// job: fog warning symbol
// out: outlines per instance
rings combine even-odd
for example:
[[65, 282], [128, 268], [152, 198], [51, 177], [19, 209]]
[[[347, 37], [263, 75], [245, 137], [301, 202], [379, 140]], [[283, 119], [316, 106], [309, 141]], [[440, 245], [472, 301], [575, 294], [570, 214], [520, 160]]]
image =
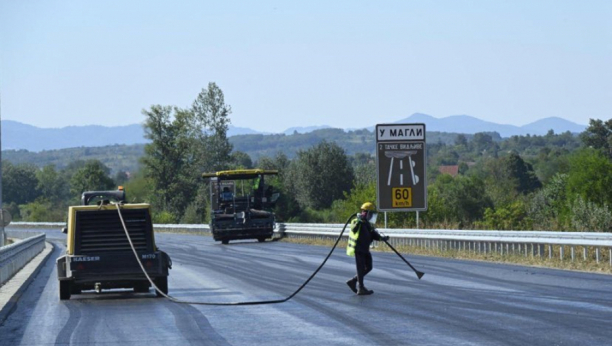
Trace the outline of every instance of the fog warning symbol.
[[417, 151], [410, 150], [412, 151], [385, 151], [384, 154], [386, 157], [391, 159], [388, 177], [387, 186], [391, 186], [392, 180], [392, 175], [394, 167], [394, 159], [399, 159], [399, 170], [400, 186], [404, 186], [404, 176], [403, 171], [404, 167], [404, 159], [408, 158], [408, 163], [410, 170], [410, 175], [412, 179], [412, 186], [417, 185], [419, 181], [419, 176], [414, 173], [414, 169], [416, 164], [412, 159], [412, 155], [416, 155]]

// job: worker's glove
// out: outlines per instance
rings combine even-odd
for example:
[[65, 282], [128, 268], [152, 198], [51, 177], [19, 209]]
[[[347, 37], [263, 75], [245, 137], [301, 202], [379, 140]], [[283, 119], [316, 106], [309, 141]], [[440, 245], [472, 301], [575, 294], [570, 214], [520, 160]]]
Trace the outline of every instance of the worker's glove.
[[391, 238], [388, 236], [383, 236], [382, 235], [381, 240], [386, 242], [387, 241]]

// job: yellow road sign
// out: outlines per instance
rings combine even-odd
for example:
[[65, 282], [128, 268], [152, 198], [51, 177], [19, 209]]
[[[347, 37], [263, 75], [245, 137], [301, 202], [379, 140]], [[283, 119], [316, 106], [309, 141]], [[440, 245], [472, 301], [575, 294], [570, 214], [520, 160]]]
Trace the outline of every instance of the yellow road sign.
[[404, 188], [392, 188], [392, 206], [395, 208], [408, 208], [412, 207], [412, 188], [408, 187]]

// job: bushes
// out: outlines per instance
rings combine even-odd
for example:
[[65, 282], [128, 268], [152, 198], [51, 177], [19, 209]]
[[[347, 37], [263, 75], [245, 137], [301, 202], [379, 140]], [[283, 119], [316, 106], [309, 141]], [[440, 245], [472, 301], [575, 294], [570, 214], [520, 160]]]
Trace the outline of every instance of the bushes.
[[600, 151], [593, 149], [587, 148], [578, 151], [571, 155], [569, 164], [570, 168], [567, 181], [567, 190], [568, 196], [579, 195], [586, 201], [595, 202], [597, 205], [612, 204], [612, 162]]
[[612, 213], [607, 204], [599, 206], [592, 202], [586, 201], [580, 196], [577, 196], [570, 208], [573, 216], [571, 220], [571, 225], [574, 231], [583, 232], [612, 232]]
[[532, 222], [528, 215], [527, 205], [525, 201], [520, 199], [510, 204], [497, 208], [488, 208], [485, 210], [483, 220], [476, 223], [477, 227], [492, 230], [529, 230], [532, 226]]
[[483, 216], [485, 209], [493, 207], [491, 200], [486, 195], [483, 181], [474, 176], [466, 177], [462, 176], [458, 176], [454, 178], [449, 175], [441, 175], [435, 182], [428, 187], [428, 211], [423, 214], [424, 220], [429, 223], [435, 223], [451, 221], [459, 222], [465, 225], [470, 224], [479, 219]]
[[67, 206], [63, 204], [59, 204], [44, 200], [37, 200], [37, 201], [19, 206], [20, 217], [22, 221], [31, 222], [65, 222], [67, 215]]
[[160, 224], [173, 224], [178, 222], [177, 217], [171, 213], [167, 211], [161, 211], [157, 212], [153, 212], [152, 219], [153, 223]]

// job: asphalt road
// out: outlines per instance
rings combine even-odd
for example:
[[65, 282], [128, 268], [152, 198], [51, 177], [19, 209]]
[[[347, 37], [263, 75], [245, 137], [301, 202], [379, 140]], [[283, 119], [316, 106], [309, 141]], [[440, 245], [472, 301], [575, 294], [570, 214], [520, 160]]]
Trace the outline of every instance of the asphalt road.
[[[408, 256], [413, 265], [427, 274], [419, 281], [408, 267], [392, 253], [374, 253], [374, 271], [366, 278], [366, 284], [376, 294], [364, 297], [353, 295], [344, 282], [355, 272], [352, 259], [343, 254], [344, 249], [337, 249], [319, 275], [295, 298], [283, 304], [233, 307], [218, 307], [176, 304], [149, 293], [135, 294], [127, 290], [104, 291], [100, 294], [85, 293], [60, 303], [54, 261], [64, 250], [61, 232], [50, 230], [47, 237], [56, 245], [54, 252], [22, 297], [15, 310], [0, 327], [0, 345], [367, 345], [607, 345], [612, 339], [612, 276], [479, 262]], [[279, 299], [290, 295], [319, 265], [330, 248], [275, 242], [260, 243], [247, 241], [220, 245], [208, 237], [184, 235], [157, 234], [158, 246], [170, 254], [174, 263], [169, 280], [169, 294], [180, 299], [208, 302], [228, 302]]]

